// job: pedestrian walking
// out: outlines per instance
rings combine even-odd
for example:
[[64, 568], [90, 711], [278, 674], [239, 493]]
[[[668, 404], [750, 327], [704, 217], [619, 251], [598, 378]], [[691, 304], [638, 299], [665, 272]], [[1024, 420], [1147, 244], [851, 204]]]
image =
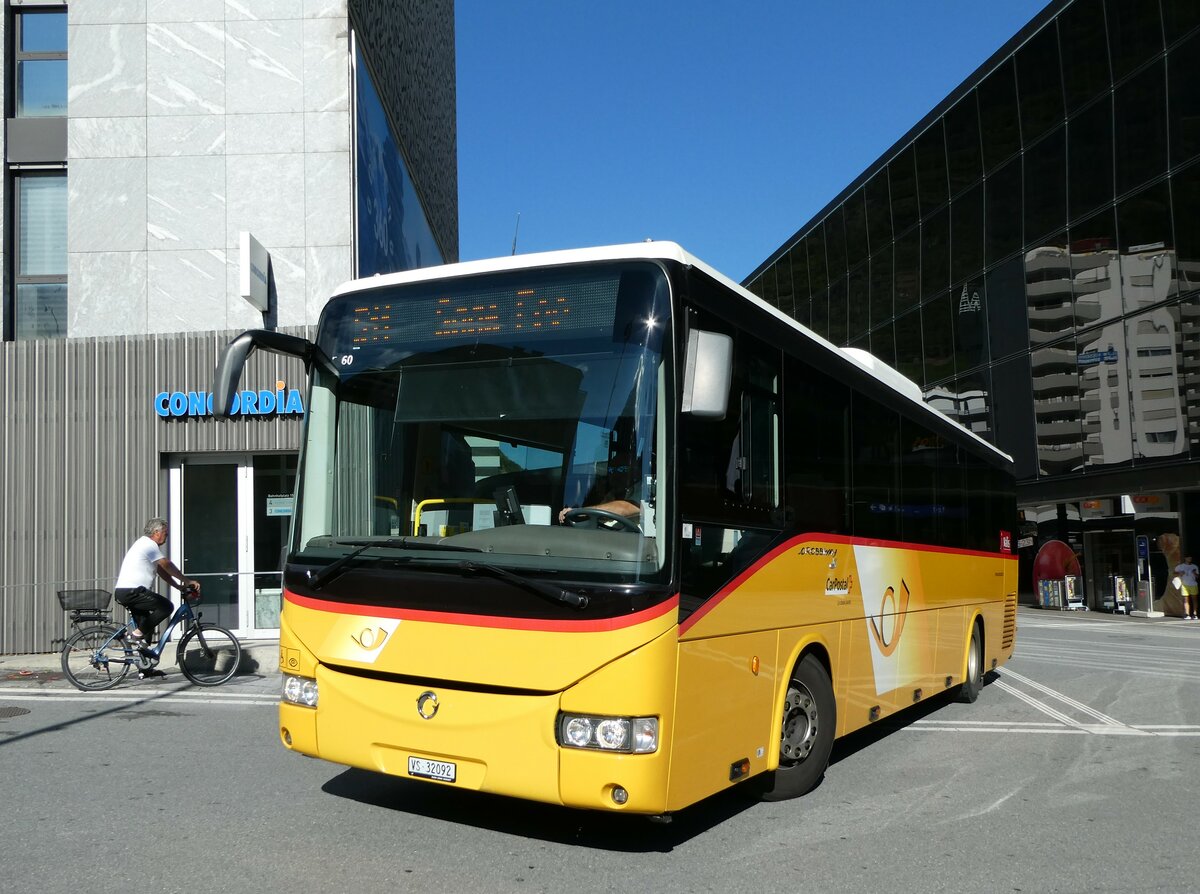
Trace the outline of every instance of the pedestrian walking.
[[1192, 555], [1185, 555], [1183, 562], [1175, 567], [1174, 571], [1178, 579], [1183, 603], [1183, 618], [1197, 620], [1200, 609], [1200, 586], [1197, 581], [1200, 576], [1200, 569], [1193, 562]]

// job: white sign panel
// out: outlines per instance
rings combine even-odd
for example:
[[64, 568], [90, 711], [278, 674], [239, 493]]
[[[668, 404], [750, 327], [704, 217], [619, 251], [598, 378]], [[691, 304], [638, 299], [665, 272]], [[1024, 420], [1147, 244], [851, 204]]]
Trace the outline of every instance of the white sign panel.
[[239, 279], [240, 295], [261, 312], [266, 312], [269, 308], [268, 274], [269, 266], [269, 252], [248, 232], [243, 230], [240, 234], [240, 256]]

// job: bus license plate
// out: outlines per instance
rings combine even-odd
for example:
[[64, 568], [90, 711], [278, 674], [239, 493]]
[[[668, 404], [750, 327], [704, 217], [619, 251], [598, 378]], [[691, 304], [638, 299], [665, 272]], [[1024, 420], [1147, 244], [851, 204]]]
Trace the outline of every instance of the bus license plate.
[[408, 771], [410, 776], [426, 778], [446, 782], [454, 782], [456, 778], [456, 764], [452, 762], [436, 761], [409, 756], [408, 761]]

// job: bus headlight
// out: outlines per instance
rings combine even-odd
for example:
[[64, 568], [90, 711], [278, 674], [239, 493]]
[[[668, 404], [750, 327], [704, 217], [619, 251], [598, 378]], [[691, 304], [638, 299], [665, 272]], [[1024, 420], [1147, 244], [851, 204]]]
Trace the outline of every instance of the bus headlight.
[[284, 675], [282, 696], [284, 700], [290, 703], [308, 707], [316, 707], [318, 702], [318, 688], [316, 679], [289, 675]]
[[624, 753], [650, 753], [657, 750], [658, 738], [658, 717], [614, 717], [560, 713], [557, 725], [557, 741], [561, 746]]

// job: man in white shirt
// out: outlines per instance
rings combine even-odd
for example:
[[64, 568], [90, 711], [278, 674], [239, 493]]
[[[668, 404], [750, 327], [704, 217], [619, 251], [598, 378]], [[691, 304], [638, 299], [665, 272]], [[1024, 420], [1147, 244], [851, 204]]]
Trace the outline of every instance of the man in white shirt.
[[114, 588], [115, 601], [127, 608], [138, 626], [129, 637], [133, 645], [145, 647], [160, 622], [170, 616], [172, 609], [171, 602], [151, 589], [157, 576], [180, 591], [191, 586], [199, 589], [198, 582], [186, 578], [162, 552], [162, 546], [167, 539], [168, 525], [163, 518], [151, 518], [144, 527], [143, 534], [128, 550], [122, 562]]

